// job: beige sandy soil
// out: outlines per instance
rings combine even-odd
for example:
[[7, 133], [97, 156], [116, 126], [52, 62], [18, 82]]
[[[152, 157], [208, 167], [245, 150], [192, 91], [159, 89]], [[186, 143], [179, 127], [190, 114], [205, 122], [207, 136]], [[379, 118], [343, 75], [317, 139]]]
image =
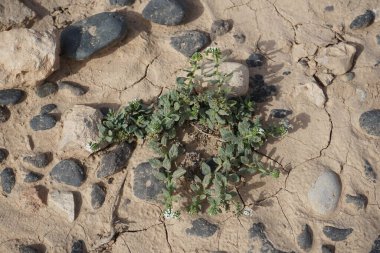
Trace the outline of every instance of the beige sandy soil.
[[[1, 170], [9, 166], [16, 172], [16, 184], [11, 194], [0, 195], [0, 252], [17, 252], [20, 245], [39, 245], [48, 252], [71, 252], [73, 241], [84, 240], [88, 252], [130, 252], [135, 253], [156, 252], [305, 252], [298, 242], [306, 223], [312, 232], [312, 245], [308, 252], [322, 252], [321, 245], [334, 245], [337, 253], [369, 253], [380, 233], [380, 204], [377, 199], [380, 194], [379, 181], [368, 177], [365, 172], [365, 160], [380, 176], [380, 137], [368, 135], [359, 125], [359, 116], [367, 110], [380, 108], [380, 47], [375, 39], [380, 27], [378, 17], [370, 27], [352, 31], [349, 26], [353, 19], [367, 10], [379, 11], [380, 0], [347, 1], [261, 0], [186, 0], [191, 3], [190, 16], [186, 24], [171, 27], [151, 23], [140, 16], [148, 0], [138, 0], [132, 6], [115, 8], [104, 0], [34, 0], [26, 5], [36, 13], [26, 25], [37, 31], [54, 31], [57, 38], [61, 29], [73, 22], [100, 12], [118, 10], [127, 16], [129, 33], [125, 39], [85, 61], [75, 61], [61, 58], [59, 68], [46, 79], [52, 81], [74, 81], [88, 88], [86, 95], [78, 97], [64, 91], [40, 99], [35, 93], [36, 81], [15, 85], [5, 85], [1, 88], [17, 87], [27, 92], [26, 101], [9, 107], [12, 116], [6, 123], [0, 123], [0, 146], [8, 150], [9, 156], [0, 166]], [[170, 46], [170, 37], [179, 31], [196, 29], [209, 32], [212, 22], [217, 19], [233, 19], [233, 29], [226, 34], [218, 37], [211, 44], [229, 52], [229, 60], [242, 63], [254, 52], [265, 54], [266, 62], [262, 67], [250, 68], [250, 75], [263, 74], [266, 83], [277, 87], [278, 93], [267, 102], [258, 104], [258, 111], [266, 121], [272, 108], [282, 108], [294, 111], [289, 118], [294, 127], [288, 135], [279, 141], [272, 141], [260, 150], [282, 173], [279, 179], [252, 177], [239, 187], [239, 191], [247, 208], [253, 211], [251, 216], [235, 216], [232, 212], [213, 217], [202, 215], [190, 216], [183, 212], [181, 220], [164, 220], [160, 203], [142, 201], [133, 195], [133, 170], [138, 164], [147, 160], [152, 154], [144, 145], [138, 145], [124, 170], [108, 178], [99, 180], [95, 177], [102, 153], [91, 156], [58, 148], [63, 126], [62, 118], [53, 129], [35, 132], [30, 128], [29, 122], [45, 104], [54, 103], [58, 106], [57, 114], [62, 115], [76, 104], [90, 105], [99, 108], [106, 104], [116, 108], [138, 97], [148, 102], [175, 85], [175, 77], [187, 63], [187, 58]], [[314, 78], [330, 71], [317, 58], [325, 49], [343, 42], [354, 47], [355, 52], [351, 70], [356, 76], [351, 80], [344, 74], [338, 74], [327, 87]], [[337, 202], [331, 210], [320, 213], [309, 195], [318, 178], [326, 169], [336, 173], [342, 192], [332, 190]], [[65, 158], [77, 158], [86, 168], [87, 179], [80, 187], [65, 186], [52, 180], [49, 173], [54, 165]], [[55, 189], [74, 191], [76, 219], [71, 223], [64, 214], [49, 204], [47, 200], [50, 191]], [[201, 217], [218, 227], [211, 237], [198, 237], [187, 233], [192, 221]], [[36, 169], [23, 161], [23, 156], [46, 151], [53, 152], [53, 161], [45, 169]], [[92, 183], [102, 181], [107, 189], [106, 201], [101, 208], [94, 210], [91, 206], [90, 192]], [[354, 230], [343, 241], [333, 241], [323, 233], [325, 225]], [[46, 175], [42, 180], [31, 184], [23, 183], [23, 173], [26, 168]], [[347, 194], [355, 196], [360, 193], [369, 199], [364, 208], [358, 208], [352, 203], [347, 202]], [[233, 34], [244, 33], [247, 38], [243, 44], [236, 42]], [[255, 236], [254, 230], [259, 222], [265, 225], [265, 232]], [[328, 195], [330, 187], [328, 180], [321, 183]], [[329, 68], [339, 68], [346, 63], [337, 61]], [[326, 6], [334, 6], [333, 11], [325, 10]]]

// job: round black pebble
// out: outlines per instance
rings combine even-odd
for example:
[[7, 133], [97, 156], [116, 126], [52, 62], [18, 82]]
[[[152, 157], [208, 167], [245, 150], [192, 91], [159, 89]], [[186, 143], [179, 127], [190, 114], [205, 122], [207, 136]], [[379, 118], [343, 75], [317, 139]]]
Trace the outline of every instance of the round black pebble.
[[47, 130], [53, 128], [56, 124], [56, 119], [51, 115], [46, 114], [42, 115], [38, 115], [33, 117], [30, 122], [30, 127], [35, 131], [40, 131]]
[[151, 0], [144, 9], [141, 15], [146, 19], [158, 24], [171, 26], [176, 25], [182, 23], [185, 17], [185, 11], [182, 5], [182, 1], [172, 0]]
[[0, 173], [1, 183], [2, 189], [4, 193], [10, 194], [14, 186], [16, 181], [15, 174], [12, 168], [6, 168]]
[[350, 29], [355, 30], [361, 29], [367, 27], [373, 23], [375, 19], [375, 15], [373, 11], [369, 10], [368, 10], [363, 14], [358, 16], [354, 19], [350, 25]]
[[25, 92], [21, 90], [17, 89], [3, 89], [5, 90], [0, 90], [0, 105], [11, 105], [16, 104], [21, 102], [25, 95]]
[[104, 187], [99, 184], [95, 184], [92, 186], [91, 197], [91, 204], [94, 209], [96, 209], [100, 208], [103, 204], [105, 200], [106, 195], [106, 191]]

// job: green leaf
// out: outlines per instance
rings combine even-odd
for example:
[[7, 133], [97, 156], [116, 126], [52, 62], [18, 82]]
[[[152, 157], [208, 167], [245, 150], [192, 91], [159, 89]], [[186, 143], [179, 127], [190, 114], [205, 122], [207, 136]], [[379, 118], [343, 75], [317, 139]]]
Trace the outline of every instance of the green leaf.
[[173, 176], [172, 174], [173, 179], [177, 179], [184, 175], [186, 172], [186, 170], [182, 168], [178, 168], [175, 172], [174, 170]]
[[221, 108], [218, 112], [219, 115], [228, 116], [229, 114], [229, 113], [222, 109]]
[[168, 154], [170, 159], [170, 160], [174, 160], [178, 157], [179, 151], [179, 145], [177, 144], [173, 144], [170, 149]]
[[240, 178], [237, 174], [233, 173], [234, 174], [230, 174], [228, 177], [229, 181], [231, 181], [233, 183], [238, 183], [240, 180]]
[[197, 192], [200, 188], [198, 184], [191, 184], [190, 186], [191, 190], [194, 190], [192, 191]]
[[153, 175], [159, 180], [161, 181], [165, 181], [166, 179], [166, 175], [164, 173], [157, 171], [153, 171]]
[[159, 159], [153, 158], [148, 160], [150, 161], [149, 162], [152, 167], [158, 169], [162, 167], [162, 163]]
[[203, 162], [202, 161], [201, 166], [202, 173], [203, 175], [207, 175], [211, 174], [211, 169], [209, 165], [207, 163]]
[[207, 174], [203, 179], [202, 184], [204, 188], [207, 188], [209, 185], [211, 181], [211, 174]]
[[171, 162], [168, 156], [166, 156], [165, 159], [164, 159], [162, 164], [165, 169], [169, 171], [171, 168]]

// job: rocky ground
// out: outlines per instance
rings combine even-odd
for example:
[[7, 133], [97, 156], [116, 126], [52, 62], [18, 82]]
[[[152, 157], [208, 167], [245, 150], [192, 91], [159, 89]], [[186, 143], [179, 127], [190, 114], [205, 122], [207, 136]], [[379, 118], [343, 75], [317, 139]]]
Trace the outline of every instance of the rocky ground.
[[[380, 25], [378, 16], [380, 0], [347, 1], [261, 0], [56, 0], [3, 0], [0, 4], [0, 174], [1, 181], [0, 210], [0, 252], [294, 252], [332, 252], [343, 253], [380, 252], [380, 204], [377, 199], [380, 189], [377, 178], [380, 168]], [[282, 173], [279, 179], [253, 176], [238, 188], [245, 207], [244, 216], [227, 213], [213, 217], [205, 215], [190, 216], [183, 212], [180, 220], [163, 218], [159, 195], [161, 186], [152, 174], [152, 169], [146, 162], [153, 154], [142, 144], [123, 144], [91, 155], [88, 142], [97, 138], [97, 124], [109, 108], [116, 109], [137, 98], [150, 102], [171, 87], [192, 53], [209, 45], [221, 48], [229, 61], [249, 66], [250, 83], [258, 113], [266, 122], [287, 116], [294, 128], [281, 141], [271, 142], [260, 150], [267, 162], [279, 168]], [[212, 152], [215, 143], [204, 141], [205, 136], [197, 136], [198, 148]]]

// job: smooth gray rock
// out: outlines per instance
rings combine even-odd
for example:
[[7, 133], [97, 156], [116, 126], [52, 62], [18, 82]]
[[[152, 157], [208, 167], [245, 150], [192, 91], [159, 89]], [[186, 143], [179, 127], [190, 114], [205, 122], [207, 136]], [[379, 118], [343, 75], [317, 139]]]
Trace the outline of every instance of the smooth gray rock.
[[52, 115], [45, 114], [43, 115], [38, 115], [33, 117], [30, 122], [30, 127], [35, 131], [42, 131], [47, 130], [53, 128], [56, 124], [57, 121], [56, 120]]
[[13, 105], [21, 102], [22, 100], [25, 96], [25, 92], [19, 89], [2, 89], [4, 90], [0, 90], [0, 105]]
[[178, 25], [182, 23], [185, 17], [185, 11], [180, 1], [174, 0], [151, 0], [144, 9], [141, 15], [146, 19], [158, 24], [171, 26]]
[[125, 168], [132, 153], [132, 149], [131, 145], [125, 142], [121, 144], [113, 150], [112, 150], [108, 152], [102, 157], [99, 168], [97, 172], [97, 176], [98, 178], [102, 178], [110, 176], [120, 171], [124, 168]]
[[5, 106], [0, 106], [0, 123], [4, 123], [4, 122], [8, 121], [8, 118], [9, 120], [11, 114], [9, 109]]
[[78, 241], [74, 241], [74, 242], [71, 249], [71, 253], [85, 253], [86, 251], [86, 249], [85, 244], [83, 240], [76, 240]]
[[322, 253], [335, 253], [335, 246], [331, 245], [322, 245]]
[[380, 234], [377, 239], [374, 241], [371, 251], [368, 253], [380, 253]]
[[341, 182], [339, 176], [334, 172], [330, 170], [326, 170], [326, 171], [322, 173], [311, 187], [308, 193], [308, 198], [314, 211], [320, 214], [325, 215], [332, 213], [335, 209], [339, 201], [341, 193]]
[[192, 31], [186, 31], [181, 34], [171, 38], [171, 43], [170, 43], [172, 47], [184, 55], [188, 57], [191, 57], [194, 53], [199, 51], [201, 50], [210, 44], [210, 39], [208, 34], [204, 32], [194, 30]]
[[373, 182], [375, 183], [377, 178], [377, 175], [372, 166], [367, 160], [365, 160], [364, 169], [365, 174], [367, 178], [368, 179]]
[[137, 166], [134, 170], [133, 192], [136, 197], [140, 199], [147, 200], [154, 200], [161, 193], [163, 188], [164, 188], [164, 184], [155, 177], [153, 173], [156, 171], [147, 161], [146, 163], [142, 163]]
[[37, 87], [36, 92], [37, 96], [41, 98], [46, 97], [55, 93], [58, 91], [58, 85], [55, 83], [49, 82], [45, 82]]
[[27, 156], [23, 158], [23, 161], [28, 163], [32, 165], [37, 168], [43, 168], [47, 166], [52, 160], [52, 153], [48, 152], [43, 152], [45, 153], [40, 152], [32, 156]]
[[69, 81], [62, 81], [58, 83], [58, 86], [60, 90], [66, 90], [70, 91], [72, 95], [77, 96], [81, 96], [87, 93], [87, 89], [81, 85], [77, 83]]
[[368, 202], [368, 200], [366, 196], [361, 194], [357, 194], [356, 196], [352, 195], [346, 194], [346, 203], [350, 203], [354, 204], [357, 208], [358, 209], [362, 209], [366, 208], [366, 206]]
[[83, 60], [89, 58], [94, 54], [114, 43], [123, 39], [127, 33], [127, 24], [124, 15], [116, 12], [105, 12], [96, 14], [80, 21], [74, 23], [64, 29], [61, 34], [61, 51], [62, 55], [75, 60]]
[[375, 109], [362, 113], [359, 119], [360, 126], [367, 134], [375, 136], [380, 137], [380, 109]]
[[43, 177], [43, 175], [35, 172], [29, 171], [31, 172], [29, 172], [25, 175], [24, 182], [29, 183], [31, 183], [36, 182], [42, 179]]
[[229, 32], [232, 28], [232, 23], [230, 20], [226, 20], [218, 19], [220, 20], [215, 20], [212, 24], [211, 29], [211, 33], [212, 37], [221, 36]]
[[133, 5], [135, 2], [135, 0], [109, 0], [110, 4], [112, 5], [127, 6]]
[[323, 229], [323, 231], [324, 235], [333, 241], [341, 241], [346, 239], [353, 231], [353, 229], [351, 228], [342, 229], [330, 226], [325, 226]]
[[10, 194], [12, 190], [14, 187], [16, 181], [15, 174], [12, 168], [5, 168], [0, 174], [1, 184], [3, 192]]
[[0, 163], [4, 161], [7, 157], [8, 155], [8, 151], [6, 149], [0, 148]]
[[51, 112], [57, 108], [57, 105], [53, 104], [49, 104], [42, 106], [40, 110], [40, 113], [41, 115], [50, 113]]
[[209, 222], [206, 220], [202, 218], [195, 219], [197, 220], [192, 221], [192, 227], [186, 229], [186, 233], [189, 235], [196, 236], [204, 238], [213, 236], [218, 229], [218, 226]]
[[274, 118], [285, 118], [287, 116], [292, 114], [293, 112], [291, 110], [281, 109], [272, 109], [270, 113]]
[[93, 184], [91, 192], [91, 204], [94, 209], [96, 209], [100, 208], [103, 204], [105, 200], [106, 195], [106, 191], [104, 187], [99, 184]]
[[313, 242], [313, 232], [309, 225], [306, 224], [303, 228], [302, 232], [298, 235], [297, 240], [297, 242], [300, 248], [307, 251], [310, 249], [311, 249]]
[[365, 28], [372, 24], [375, 19], [375, 14], [373, 11], [369, 10], [368, 9], [365, 13], [356, 17], [355, 18], [350, 25], [350, 29], [355, 30]]
[[80, 164], [72, 159], [66, 159], [68, 160], [63, 160], [59, 162], [59, 163], [55, 165], [50, 173], [50, 175], [55, 181], [69, 185], [79, 187], [85, 179], [85, 174], [84, 170]]

